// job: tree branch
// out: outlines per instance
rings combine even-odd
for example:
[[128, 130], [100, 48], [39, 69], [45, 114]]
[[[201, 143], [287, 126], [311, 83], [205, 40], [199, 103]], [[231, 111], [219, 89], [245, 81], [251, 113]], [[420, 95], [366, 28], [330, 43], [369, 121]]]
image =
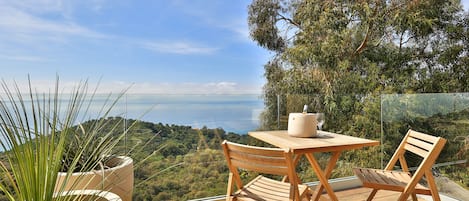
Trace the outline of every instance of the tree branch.
[[298, 28], [301, 28], [301, 25], [293, 20], [284, 16], [280, 14], [277, 15], [281, 18], [278, 18], [278, 20], [284, 20], [294, 25]]
[[375, 22], [374, 18], [376, 18], [379, 12], [379, 5], [378, 7], [379, 1], [374, 2], [376, 3], [375, 8], [372, 15], [369, 20], [368, 23], [367, 31], [364, 39], [360, 45], [355, 51], [354, 54], [357, 55], [361, 53], [365, 48], [366, 47], [373, 30], [373, 26]]
[[366, 46], [369, 39], [369, 37], [371, 34], [372, 25], [369, 25], [364, 39], [360, 45], [355, 51], [354, 54], [360, 54]]

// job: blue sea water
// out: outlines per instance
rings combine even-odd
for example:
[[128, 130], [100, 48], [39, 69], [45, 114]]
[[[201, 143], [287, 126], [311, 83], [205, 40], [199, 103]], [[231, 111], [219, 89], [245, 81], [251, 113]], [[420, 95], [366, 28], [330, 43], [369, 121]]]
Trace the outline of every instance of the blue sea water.
[[113, 115], [118, 115], [126, 118], [139, 119], [155, 123], [171, 124], [192, 126], [194, 128], [201, 128], [205, 126], [209, 128], [222, 128], [226, 131], [241, 134], [245, 134], [249, 131], [254, 130], [259, 126], [259, 116], [264, 107], [263, 102], [259, 95], [255, 95], [251, 94], [247, 95], [170, 95], [150, 94], [138, 95], [130, 94], [124, 96], [119, 103], [115, 106]]
[[[112, 108], [108, 116], [119, 116], [124, 118], [135, 119], [156, 123], [183, 125], [190, 126], [193, 128], [201, 128], [205, 126], [208, 128], [222, 128], [227, 132], [231, 132], [239, 134], [247, 134], [248, 131], [255, 130], [259, 125], [259, 116], [264, 107], [263, 102], [259, 95], [163, 95], [147, 94], [143, 95], [127, 94], [120, 99]], [[88, 120], [102, 117], [106, 110], [116, 98], [116, 95], [105, 95], [99, 94], [92, 97], [90, 102], [90, 94], [85, 100], [79, 113], [76, 123], [81, 123]], [[59, 110], [58, 115], [63, 119], [71, 100], [70, 95], [65, 94], [59, 98]], [[30, 117], [32, 116], [31, 101], [28, 96], [24, 96], [25, 110], [25, 114]], [[48, 110], [47, 106], [50, 102], [44, 102], [42, 98], [48, 99], [45, 97], [39, 97], [39, 102], [36, 102], [43, 108], [40, 110]], [[21, 104], [19, 103], [13, 103], [8, 100], [2, 100], [6, 108], [10, 109], [13, 114], [13, 104]], [[30, 122], [33, 118], [28, 118]], [[4, 151], [1, 147], [0, 151]]]
[[[249, 131], [254, 130], [259, 127], [259, 116], [264, 107], [263, 102], [259, 95], [186, 95], [173, 95], [151, 94], [126, 94], [120, 99], [116, 98], [120, 95], [98, 94], [87, 94], [79, 113], [76, 124], [87, 120], [100, 118], [106, 113], [106, 109], [113, 105], [113, 101], [118, 99], [118, 101], [112, 108], [111, 112], [106, 116], [119, 116], [124, 118], [141, 120], [156, 123], [183, 125], [199, 128], [205, 127], [212, 128], [221, 128], [228, 132], [232, 132], [240, 134], [245, 134]], [[71, 94], [62, 94], [59, 98], [59, 116], [64, 116], [71, 99]], [[26, 95], [23, 99], [26, 106], [26, 113], [31, 113], [31, 100]], [[12, 108], [10, 101], [4, 101], [8, 108]], [[44, 97], [39, 97], [35, 99], [43, 100]]]

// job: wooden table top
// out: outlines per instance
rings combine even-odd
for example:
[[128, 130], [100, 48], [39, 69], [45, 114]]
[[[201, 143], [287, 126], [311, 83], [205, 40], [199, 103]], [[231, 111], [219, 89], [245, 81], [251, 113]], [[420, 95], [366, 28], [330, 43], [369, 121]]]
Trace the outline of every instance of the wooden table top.
[[281, 148], [290, 148], [293, 152], [298, 154], [302, 153], [321, 152], [330, 152], [361, 148], [367, 146], [376, 146], [380, 144], [379, 141], [344, 135], [323, 131], [318, 131], [317, 136], [315, 137], [305, 138], [293, 137], [289, 136], [286, 130], [280, 130], [276, 131], [256, 131], [248, 132], [248, 135], [260, 140]]

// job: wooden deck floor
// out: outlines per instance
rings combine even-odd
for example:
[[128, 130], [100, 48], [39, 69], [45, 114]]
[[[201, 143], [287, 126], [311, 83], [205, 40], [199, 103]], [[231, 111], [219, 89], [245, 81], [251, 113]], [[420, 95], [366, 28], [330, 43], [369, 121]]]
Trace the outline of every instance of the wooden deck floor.
[[[356, 201], [361, 201], [366, 200], [371, 191], [371, 189], [367, 188], [355, 188], [346, 190], [338, 191], [337, 190], [336, 194], [339, 200]], [[373, 200], [376, 201], [395, 201], [399, 195], [399, 192], [386, 191], [382, 190], [378, 191]], [[321, 201], [325, 201], [330, 200], [328, 195], [327, 194], [323, 194], [320, 200]], [[408, 200], [412, 200], [410, 197]], [[419, 200], [425, 200], [419, 198]]]
[[[366, 200], [366, 199], [371, 191], [372, 190], [368, 188], [364, 188], [358, 187], [360, 188], [356, 188], [338, 191], [335, 192], [339, 200], [356, 201], [362, 201]], [[397, 192], [387, 191], [381, 190], [376, 194], [373, 200], [376, 201], [395, 201], [399, 195], [399, 193]], [[323, 194], [320, 199], [320, 201], [326, 201], [330, 200], [328, 195], [327, 194]], [[424, 201], [424, 199], [419, 198], [419, 201]], [[223, 201], [226, 199], [221, 199], [218, 201]], [[410, 197], [408, 200], [412, 200]]]

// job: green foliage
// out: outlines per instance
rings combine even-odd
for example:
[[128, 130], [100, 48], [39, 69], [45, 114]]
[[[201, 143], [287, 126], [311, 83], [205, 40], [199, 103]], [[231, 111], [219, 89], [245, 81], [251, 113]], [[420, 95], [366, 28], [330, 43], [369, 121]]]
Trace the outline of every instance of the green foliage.
[[[329, 122], [340, 122], [333, 125], [327, 125], [329, 130], [348, 132], [354, 135], [368, 135], [364, 133], [354, 133], [358, 130], [353, 127], [355, 120], [368, 121], [375, 131], [380, 122], [362, 115], [362, 110], [374, 113], [372, 109], [376, 110], [380, 94], [385, 93], [442, 92], [467, 91], [469, 86], [467, 80], [468, 43], [467, 14], [463, 15], [459, 1], [449, 1], [435, 0], [422, 2], [418, 1], [330, 1], [308, 0], [294, 1], [268, 0], [254, 0], [249, 7], [249, 24], [253, 40], [270, 50], [275, 51], [275, 56], [265, 66], [265, 75], [267, 82], [264, 87], [264, 96], [266, 107], [262, 120], [264, 129], [278, 129], [277, 114], [279, 110], [282, 116], [294, 111], [283, 108], [277, 108], [277, 100], [283, 105], [290, 95], [303, 95], [315, 98], [302, 104], [309, 104], [313, 111], [326, 112]], [[281, 44], [276, 41], [286, 41]]]
[[[241, 143], [248, 143], [248, 136], [231, 133], [227, 133], [221, 128], [210, 129], [206, 127], [199, 129], [194, 129], [188, 126], [172, 125], [146, 122], [128, 119], [123, 119], [119, 117], [108, 118], [108, 125], [117, 125], [113, 132], [125, 129], [125, 125], [133, 125], [127, 131], [127, 135], [114, 150], [113, 154], [125, 154], [131, 156], [134, 160], [134, 173], [135, 179], [133, 200], [185, 200], [224, 194], [226, 190], [226, 186], [228, 175], [228, 169], [220, 145], [222, 141], [226, 139]], [[90, 126], [88, 125], [94, 121], [83, 123], [84, 127]], [[104, 126], [102, 131], [107, 131], [109, 126]], [[115, 133], [111, 135], [119, 135]]]
[[[55, 88], [52, 92], [42, 94], [34, 93], [31, 83], [29, 83], [29, 91], [25, 92], [20, 90], [17, 84], [10, 85], [3, 80], [2, 84], [3, 92], [0, 98], [0, 143], [3, 153], [0, 163], [0, 170], [2, 177], [0, 184], [0, 190], [3, 194], [2, 199], [27, 201], [32, 200], [68, 200], [73, 199], [63, 190], [63, 186], [58, 186], [58, 195], [66, 195], [62, 196], [55, 195], [58, 172], [62, 166], [63, 158], [67, 153], [68, 146], [67, 141], [75, 134], [72, 128], [78, 119], [87, 116], [82, 107], [92, 103], [93, 98], [89, 99], [88, 87], [87, 82], [78, 84], [71, 92], [68, 103], [60, 100], [67, 95], [59, 92], [59, 83], [58, 78]], [[66, 175], [70, 175], [75, 167], [82, 158], [83, 154], [90, 154], [90, 156], [99, 156], [92, 160], [88, 159], [83, 162], [83, 167], [95, 167], [99, 165], [98, 160], [102, 158], [101, 152], [95, 153], [85, 153], [85, 150], [91, 150], [102, 151], [89, 146], [103, 146], [109, 149], [120, 139], [101, 140], [95, 138], [99, 130], [97, 127], [86, 130], [80, 137], [83, 143], [78, 144], [79, 149], [70, 159], [69, 169]], [[106, 117], [113, 105], [107, 107], [103, 105], [101, 117]], [[64, 187], [68, 182], [68, 177], [63, 182]], [[99, 144], [89, 143], [96, 140]], [[99, 128], [103, 124], [97, 124]], [[80, 128], [85, 131], [83, 127]]]
[[[1, 163], [1, 171], [5, 178], [0, 185], [0, 189], [5, 195], [8, 200], [52, 200], [57, 174], [60, 167], [60, 158], [64, 152], [65, 132], [57, 137], [49, 134], [56, 134], [60, 128], [65, 128], [70, 127], [73, 119], [76, 104], [72, 104], [67, 108], [68, 114], [63, 121], [58, 116], [57, 106], [58, 94], [52, 94], [41, 96], [35, 96], [31, 91], [28, 93], [21, 93], [16, 85], [13, 92], [5, 81], [2, 85], [5, 95], [1, 97], [0, 106], [0, 132], [2, 140], [0, 141], [2, 149], [5, 150], [5, 159]], [[81, 90], [77, 90], [77, 94]]]
[[66, 150], [63, 155], [62, 160], [61, 172], [66, 172], [70, 171], [75, 172], [87, 172], [89, 171], [103, 168], [106, 161], [112, 158], [113, 149], [125, 136], [125, 130], [118, 130], [116, 133], [116, 128], [123, 123], [119, 121], [115, 122], [111, 119], [103, 118], [96, 120], [92, 120], [61, 132], [67, 132], [65, 144]]
[[163, 158], [155, 158], [146, 161], [144, 166], [140, 166], [136, 168], [136, 183], [133, 200], [160, 200], [164, 198], [164, 200], [185, 200], [224, 194], [226, 188], [226, 184], [228, 176], [228, 171], [223, 153], [220, 149], [205, 149], [200, 151], [193, 150], [185, 155], [173, 156], [170, 155]]

